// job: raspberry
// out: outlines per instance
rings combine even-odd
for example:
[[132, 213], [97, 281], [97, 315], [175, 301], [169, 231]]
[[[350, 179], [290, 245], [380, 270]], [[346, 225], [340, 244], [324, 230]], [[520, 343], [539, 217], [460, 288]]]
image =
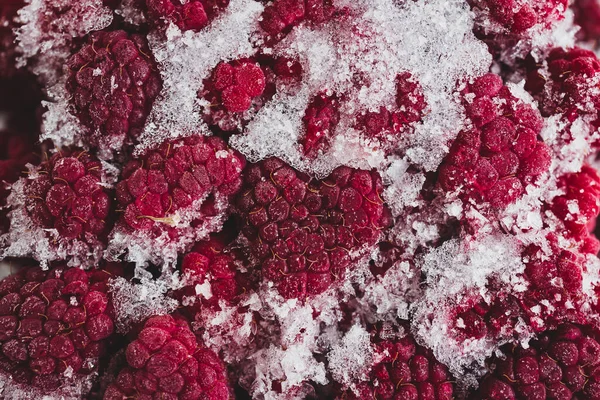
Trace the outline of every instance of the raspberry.
[[179, 1], [175, 0], [146, 0], [148, 12], [151, 19], [156, 22], [162, 21], [171, 22], [177, 25], [182, 31], [191, 30], [197, 32], [208, 25], [209, 22], [228, 6], [230, 0], [191, 0], [183, 4]]
[[237, 129], [241, 124], [247, 120], [246, 112], [258, 110], [266, 100], [270, 98], [274, 89], [273, 83], [267, 81], [266, 72], [260, 64], [254, 60], [245, 58], [226, 63], [222, 61], [214, 70], [210, 79], [205, 80], [203, 89], [197, 95], [210, 104], [205, 108], [204, 119], [210, 125], [216, 126], [225, 131], [232, 131]]
[[402, 128], [407, 125], [419, 121], [423, 116], [423, 111], [427, 105], [420, 84], [416, 82], [409, 72], [405, 72], [397, 75], [397, 93], [396, 100], [397, 110], [390, 112], [382, 106], [379, 112], [367, 112], [361, 119], [359, 123], [359, 129], [364, 130], [367, 135], [371, 137], [384, 138], [387, 134], [395, 135], [399, 134]]
[[126, 347], [126, 365], [119, 370], [117, 378], [107, 388], [104, 395], [105, 400], [120, 400], [132, 397], [163, 399], [191, 399], [228, 400], [232, 394], [227, 381], [226, 370], [223, 364], [216, 354], [199, 344], [185, 321], [168, 315], [148, 318], [138, 336]]
[[501, 349], [504, 353], [502, 357], [493, 357], [485, 364], [490, 365], [490, 370], [482, 379], [478, 390], [470, 395], [470, 399], [510, 400], [521, 399], [566, 399], [577, 398], [596, 399], [600, 397], [600, 377], [597, 372], [600, 361], [600, 346], [597, 333], [590, 328], [571, 324], [563, 324], [555, 330], [545, 332], [530, 342], [527, 348], [517, 345], [507, 344]]
[[567, 232], [567, 236], [582, 244], [584, 249], [586, 249], [592, 254], [598, 253], [598, 241], [588, 233], [588, 225], [596, 219], [600, 211], [600, 177], [595, 169], [589, 166], [583, 166], [581, 172], [568, 174], [560, 178], [558, 183], [560, 188], [565, 191], [565, 194], [555, 197], [552, 201], [550, 208], [555, 215], [563, 222]]
[[51, 391], [57, 389], [63, 380], [65, 370], [70, 367], [77, 376], [89, 375], [98, 368], [98, 359], [104, 354], [107, 343], [113, 333], [113, 323], [112, 310], [107, 293], [106, 281], [111, 275], [106, 271], [86, 271], [76, 268], [68, 268], [63, 264], [58, 264], [46, 272], [39, 267], [25, 267], [15, 274], [0, 281], [0, 341], [1, 345], [0, 362], [0, 369], [11, 376], [16, 383], [32, 385], [44, 391]]
[[270, 5], [265, 7], [260, 25], [267, 34], [270, 41], [279, 41], [296, 26], [305, 20], [315, 24], [322, 24], [332, 19], [334, 12], [334, 7], [331, 0], [276, 0]]
[[128, 233], [148, 235], [158, 237], [167, 232], [170, 239], [176, 241], [184, 237], [186, 228], [193, 228], [198, 220], [211, 214], [211, 201], [217, 200], [221, 201], [235, 194], [240, 190], [242, 183], [241, 172], [246, 162], [240, 154], [229, 149], [222, 139], [214, 137], [195, 136], [164, 143], [156, 149], [128, 163], [123, 169], [121, 179], [116, 188], [116, 198], [124, 211], [121, 220], [122, 226]]
[[379, 333], [372, 341], [374, 342], [376, 362], [369, 372], [369, 382], [357, 382], [354, 392], [349, 390], [341, 397], [354, 400], [399, 399], [407, 400], [430, 399], [451, 400], [455, 391], [453, 379], [446, 366], [437, 361], [430, 350], [418, 345], [410, 334], [398, 339], [383, 339]]
[[[49, 239], [49, 245], [62, 257], [69, 255], [89, 256], [90, 250], [94, 253], [105, 246], [112, 223], [112, 192], [106, 188], [101, 163], [93, 156], [86, 151], [74, 148], [62, 148], [32, 170], [27, 178], [21, 178], [18, 184], [12, 185], [16, 197], [10, 204], [13, 210], [10, 215], [11, 225], [9, 235], [17, 237], [27, 232], [22, 232], [24, 221], [44, 230], [57, 230], [55, 235], [51, 231], [43, 233]], [[63, 249], [70, 249], [64, 254]]]
[[129, 34], [124, 31], [100, 31], [92, 33], [84, 46], [68, 60], [69, 74], [66, 88], [71, 94], [74, 111], [81, 121], [92, 131], [87, 139], [90, 144], [105, 149], [120, 151], [123, 146], [132, 144], [140, 134], [153, 103], [162, 86], [161, 79], [145, 38], [137, 34]]
[[483, 203], [488, 202], [493, 207], [502, 208], [518, 199], [524, 191], [524, 187], [549, 168], [551, 159], [551, 151], [538, 137], [542, 127], [542, 120], [536, 110], [525, 104], [519, 102], [502, 83], [501, 78], [493, 74], [488, 74], [476, 79], [463, 93], [471, 99], [466, 104], [466, 111], [473, 124], [471, 129], [461, 131], [439, 169], [439, 182], [442, 189], [449, 192], [458, 190], [461, 198], [467, 202]]
[[247, 168], [244, 190], [237, 197], [237, 205], [246, 223], [241, 233], [250, 241], [252, 254], [262, 266], [263, 281], [275, 281], [281, 295], [286, 298], [301, 298], [323, 292], [336, 280], [343, 279], [345, 271], [358, 250], [375, 245], [381, 230], [389, 224], [387, 211], [380, 197], [382, 189], [381, 179], [376, 172], [339, 167], [324, 181], [312, 179], [294, 170], [279, 159], [269, 158]]
[[584, 40], [597, 40], [600, 36], [600, 4], [595, 0], [576, 0], [573, 5], [573, 9], [575, 14], [575, 23], [581, 27], [581, 29], [578, 33], [578, 37]]
[[329, 146], [330, 141], [333, 136], [340, 117], [339, 112], [339, 100], [334, 96], [328, 96], [324, 94], [319, 94], [311, 101], [306, 110], [303, 119], [305, 129], [305, 133], [301, 140], [304, 154], [310, 157], [314, 157], [318, 151]]

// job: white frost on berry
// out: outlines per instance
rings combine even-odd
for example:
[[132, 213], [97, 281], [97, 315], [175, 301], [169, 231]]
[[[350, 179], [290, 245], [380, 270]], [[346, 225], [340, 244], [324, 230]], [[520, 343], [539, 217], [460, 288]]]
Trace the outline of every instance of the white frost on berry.
[[334, 380], [346, 387], [348, 387], [359, 381], [364, 381], [368, 379], [368, 373], [373, 363], [374, 353], [369, 333], [364, 328], [359, 325], [353, 325], [344, 336], [338, 344], [333, 347], [327, 356], [329, 364], [329, 370]]

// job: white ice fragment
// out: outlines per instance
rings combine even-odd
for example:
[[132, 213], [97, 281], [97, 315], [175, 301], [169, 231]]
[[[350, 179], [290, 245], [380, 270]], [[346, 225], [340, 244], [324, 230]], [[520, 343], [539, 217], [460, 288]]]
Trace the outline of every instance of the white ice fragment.
[[358, 381], [363, 381], [368, 378], [367, 374], [373, 362], [374, 351], [370, 339], [370, 334], [361, 325], [353, 325], [338, 344], [332, 348], [327, 357], [329, 362], [329, 369], [334, 380], [346, 387]]

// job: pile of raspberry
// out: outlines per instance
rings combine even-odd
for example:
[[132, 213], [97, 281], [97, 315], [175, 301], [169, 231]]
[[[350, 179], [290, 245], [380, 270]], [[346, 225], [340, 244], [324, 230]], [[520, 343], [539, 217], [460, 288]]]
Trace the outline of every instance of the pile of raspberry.
[[[600, 142], [600, 62], [595, 54], [600, 6], [590, 1], [543, 0], [477, 0], [438, 2], [303, 0], [9, 0], [0, 5], [0, 399], [44, 398], [126, 400], [333, 399], [398, 400], [600, 399], [600, 242], [595, 235], [600, 207], [600, 176], [597, 171]], [[445, 21], [445, 14], [468, 20], [468, 33], [460, 34], [467, 53], [480, 43], [488, 64], [472, 66], [442, 89], [435, 74], [446, 70], [444, 54], [438, 56], [440, 38], [429, 37], [433, 25], [446, 25], [450, 44], [465, 21]], [[436, 17], [414, 42], [397, 33], [411, 27], [388, 23], [416, 9]], [[179, 115], [176, 99], [190, 115]]]

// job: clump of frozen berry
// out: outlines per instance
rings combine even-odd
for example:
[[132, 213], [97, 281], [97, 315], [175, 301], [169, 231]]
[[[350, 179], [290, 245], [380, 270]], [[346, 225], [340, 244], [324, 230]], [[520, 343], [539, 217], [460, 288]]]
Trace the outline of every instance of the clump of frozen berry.
[[580, 172], [568, 174], [559, 178], [558, 185], [565, 193], [553, 199], [550, 208], [555, 215], [563, 222], [567, 232], [567, 237], [573, 238], [576, 242], [581, 243], [584, 251], [593, 254], [598, 253], [599, 247], [598, 240], [589, 233], [589, 225], [594, 222], [600, 211], [600, 177], [595, 169], [587, 165], [582, 167]]
[[286, 35], [296, 26], [305, 21], [315, 24], [321, 24], [327, 22], [332, 19], [335, 9], [331, 0], [276, 0], [265, 8], [260, 21], [260, 25], [267, 34], [268, 41], [279, 41]]
[[494, 74], [488, 74], [474, 80], [463, 92], [466, 112], [473, 124], [471, 128], [460, 132], [439, 170], [439, 183], [442, 189], [447, 192], [458, 191], [461, 198], [468, 203], [479, 205], [487, 202], [493, 207], [501, 208], [517, 200], [524, 191], [526, 185], [534, 182], [538, 176], [548, 170], [551, 160], [551, 150], [538, 138], [543, 122], [537, 110], [528, 105], [518, 101], [503, 84], [501, 78]]
[[99, 360], [105, 353], [107, 342], [113, 333], [114, 327], [111, 307], [107, 293], [106, 281], [112, 276], [109, 271], [96, 270], [86, 271], [76, 268], [69, 268], [62, 264], [45, 271], [38, 267], [27, 267], [0, 281], [0, 369], [10, 376], [12, 380], [18, 384], [31, 385], [45, 391], [56, 390], [70, 372], [78, 376], [89, 375], [97, 369]]
[[572, 7], [575, 14], [575, 23], [581, 27], [581, 29], [578, 33], [578, 37], [584, 40], [597, 40], [600, 36], [600, 4], [595, 0], [575, 0]]
[[303, 117], [304, 127], [305, 131], [303, 136], [300, 140], [304, 154], [310, 157], [314, 157], [319, 150], [325, 149], [329, 146], [340, 118], [339, 109], [339, 100], [335, 95], [330, 96], [322, 93], [314, 97], [308, 106]]
[[110, 384], [104, 394], [104, 400], [121, 400], [130, 398], [188, 400], [192, 399], [225, 400], [232, 398], [232, 392], [228, 385], [225, 366], [215, 353], [198, 343], [185, 320], [166, 315], [148, 318], [135, 340], [128, 344], [125, 354], [127, 364], [119, 371], [115, 381]]
[[409, 72], [405, 72], [398, 75], [397, 80], [396, 109], [390, 111], [383, 107], [377, 112], [368, 112], [359, 120], [359, 126], [369, 137], [384, 138], [389, 135], [395, 136], [399, 134], [404, 126], [418, 121], [422, 119], [424, 110], [427, 105], [421, 86], [412, 76]]
[[34, 168], [24, 180], [25, 210], [35, 225], [44, 229], [56, 229], [60, 241], [70, 242], [76, 240], [90, 244], [105, 243], [107, 235], [111, 227], [111, 213], [112, 193], [106, 187], [103, 177], [102, 165], [95, 157], [85, 150], [70, 148], [63, 148], [56, 152], [51, 157]]
[[569, 324], [563, 324], [555, 330], [546, 332], [530, 342], [527, 348], [520, 345], [507, 344], [502, 348], [504, 355], [492, 357], [486, 364], [490, 366], [490, 371], [482, 379], [478, 390], [470, 395], [470, 399], [510, 400], [523, 399], [573, 399], [577, 398], [594, 399], [600, 398], [600, 346], [597, 333], [590, 328]]
[[377, 172], [338, 167], [326, 180], [316, 180], [296, 171], [279, 159], [270, 158], [248, 167], [246, 171], [244, 188], [237, 198], [237, 206], [246, 223], [241, 233], [251, 242], [251, 250], [257, 262], [261, 264], [263, 280], [275, 282], [281, 295], [287, 298], [301, 298], [323, 292], [335, 281], [343, 279], [345, 272], [351, 261], [366, 247], [374, 246], [382, 231], [389, 223], [389, 217], [380, 196], [382, 191], [382, 182]]
[[208, 103], [204, 110], [203, 118], [210, 125], [216, 126], [225, 131], [232, 131], [238, 129], [247, 118], [245, 114], [249, 111], [257, 111], [272, 94], [273, 86], [267, 79], [266, 70], [256, 60], [245, 58], [227, 62], [221, 62], [214, 70], [210, 78], [205, 80], [203, 87], [197, 95]]
[[230, 0], [191, 0], [183, 3], [178, 0], [146, 0], [146, 4], [149, 16], [156, 23], [165, 23], [170, 22], [176, 24], [182, 31], [191, 30], [197, 32], [208, 25], [214, 18], [228, 6]]
[[[470, 2], [473, 9], [476, 13], [479, 24], [485, 31], [491, 31], [497, 33], [505, 33], [509, 34], [520, 35], [531, 28], [538, 24], [547, 27], [553, 22], [562, 18], [567, 8], [568, 0], [556, 0], [526, 1], [520, 2], [516, 0], [471, 0]], [[492, 21], [499, 26], [495, 27]]]
[[384, 338], [380, 334], [371, 339], [375, 348], [375, 357], [377, 361], [369, 372], [369, 382], [358, 382], [353, 391], [349, 390], [341, 398], [356, 400], [399, 399], [413, 400], [422, 399], [430, 399], [449, 400], [454, 398], [455, 389], [454, 380], [446, 366], [437, 361], [431, 351], [417, 344], [412, 336], [409, 334], [401, 338]]
[[116, 188], [116, 197], [123, 210], [122, 220], [132, 231], [150, 231], [156, 229], [161, 230], [170, 226], [176, 226], [181, 218], [181, 213], [187, 210], [193, 211], [200, 208], [202, 202], [210, 195], [231, 196], [238, 192], [242, 185], [241, 172], [246, 162], [241, 155], [229, 149], [224, 141], [217, 137], [205, 137], [200, 135], [163, 143], [157, 148], [130, 162], [123, 168], [121, 179]]
[[147, 42], [144, 36], [137, 34], [130, 34], [121, 30], [114, 31], [99, 31], [91, 34], [86, 44], [67, 61], [69, 70], [67, 89], [72, 96], [73, 111], [91, 131], [86, 140], [91, 145], [110, 150], [119, 151], [123, 146], [132, 144], [140, 134], [155, 99], [162, 87], [161, 79]]

